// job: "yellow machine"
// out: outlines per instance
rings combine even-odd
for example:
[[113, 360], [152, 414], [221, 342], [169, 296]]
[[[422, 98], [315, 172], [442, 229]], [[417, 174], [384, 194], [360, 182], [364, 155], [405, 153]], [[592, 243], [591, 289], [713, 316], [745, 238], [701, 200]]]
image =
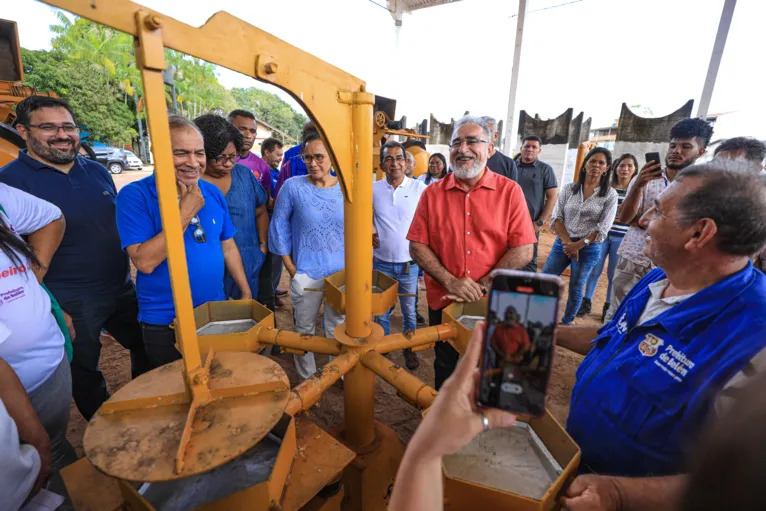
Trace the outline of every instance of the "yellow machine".
[[19, 150], [25, 147], [25, 143], [16, 130], [12, 128], [16, 118], [14, 110], [15, 105], [28, 96], [37, 95], [56, 96], [52, 93], [42, 93], [31, 87], [22, 85], [24, 75], [17, 26], [16, 22], [0, 19], [0, 167], [16, 158]]
[[[430, 137], [426, 135], [420, 135], [414, 130], [405, 128], [405, 117], [398, 121], [394, 121], [396, 106], [395, 100], [375, 95], [373, 130], [373, 148], [372, 165], [373, 171], [376, 175], [376, 180], [383, 179], [383, 172], [379, 165], [380, 149], [386, 136], [397, 135], [404, 137], [408, 140], [415, 139], [426, 141]], [[407, 150], [415, 156], [416, 166], [414, 172], [416, 178], [427, 171], [429, 154], [421, 148], [414, 147]], [[423, 161], [425, 156], [425, 164]]]
[[[395, 431], [374, 420], [375, 374], [395, 387], [404, 400], [426, 409], [436, 397], [436, 391], [383, 356], [389, 352], [409, 347], [419, 351], [446, 340], [462, 351], [465, 338], [454, 321], [408, 333], [385, 336], [372, 317], [388, 309], [397, 298], [398, 282], [372, 270], [372, 220], [373, 96], [362, 81], [226, 13], [218, 13], [197, 29], [127, 0], [45, 0], [50, 4], [135, 36], [136, 61], [142, 76], [148, 124], [152, 136], [161, 217], [165, 232], [176, 319], [174, 323], [177, 345], [184, 358], [138, 377], [116, 392], [91, 419], [84, 437], [85, 458], [61, 471], [75, 508], [81, 511], [176, 509], [221, 510], [313, 510], [384, 511], [403, 450]], [[335, 331], [335, 340], [274, 329], [273, 314], [255, 301], [212, 302], [193, 309], [176, 190], [163, 79], [165, 46], [231, 69], [286, 90], [304, 107], [323, 138], [341, 182], [345, 199], [345, 270], [326, 279], [325, 299], [347, 318]], [[257, 354], [263, 345], [274, 345], [293, 353], [315, 352], [335, 356], [332, 361], [291, 390], [286, 375], [275, 362]], [[298, 414], [317, 403], [325, 390], [344, 376], [344, 424], [329, 435]], [[266, 471], [242, 480], [236, 475], [266, 466]], [[575, 469], [578, 453], [566, 460], [567, 476]], [[456, 502], [476, 487], [469, 484], [468, 489], [454, 489]], [[240, 329], [215, 331], [220, 326], [245, 325]], [[204, 490], [204, 496], [193, 502], [182, 501]]]

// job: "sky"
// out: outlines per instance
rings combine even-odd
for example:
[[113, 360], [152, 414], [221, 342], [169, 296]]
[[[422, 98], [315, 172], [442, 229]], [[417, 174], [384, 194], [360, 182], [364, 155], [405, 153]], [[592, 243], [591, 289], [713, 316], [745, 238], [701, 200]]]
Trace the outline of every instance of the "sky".
[[493, 294], [493, 299], [497, 302], [492, 305], [500, 319], [504, 319], [506, 310], [509, 306], [513, 306], [520, 315], [522, 324], [527, 324], [533, 322], [538, 322], [544, 325], [551, 325], [555, 323], [557, 307], [557, 299], [553, 297], [538, 295], [529, 295], [512, 292], [497, 292]]
[[[466, 0], [405, 14], [399, 33], [388, 11], [369, 0], [182, 0], [138, 0], [141, 4], [197, 27], [218, 10], [224, 10], [366, 81], [370, 92], [398, 100], [396, 117], [407, 116], [410, 127], [432, 113], [443, 123], [466, 112], [506, 118], [518, 3], [514, 0]], [[619, 115], [621, 103], [644, 106], [660, 117], [674, 111], [689, 99], [699, 100], [702, 90], [724, 0], [582, 0], [562, 6], [571, 0], [529, 0], [524, 34], [516, 108], [544, 118], [556, 117], [570, 107], [593, 118], [593, 127], [611, 125]], [[762, 90], [766, 79], [763, 57], [766, 52], [766, 2], [759, 0], [738, 0], [709, 112], [745, 111], [766, 114], [766, 101]], [[34, 0], [4, 1], [0, 16], [18, 22], [22, 46], [31, 49], [49, 49], [51, 36], [48, 26], [56, 21], [51, 8]], [[258, 86], [276, 93], [277, 89], [223, 68], [218, 77], [226, 87]], [[280, 91], [280, 96], [299, 108], [290, 97]]]

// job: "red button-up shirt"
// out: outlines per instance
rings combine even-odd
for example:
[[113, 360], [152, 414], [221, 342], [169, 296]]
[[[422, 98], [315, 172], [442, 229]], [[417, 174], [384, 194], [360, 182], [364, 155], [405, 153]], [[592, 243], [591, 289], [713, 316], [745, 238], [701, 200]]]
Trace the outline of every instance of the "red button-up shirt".
[[[440, 181], [429, 186], [422, 195], [407, 237], [411, 241], [428, 245], [448, 271], [458, 278], [468, 277], [478, 282], [494, 267], [510, 248], [532, 244], [537, 241], [522, 189], [518, 184], [485, 168], [483, 176], [473, 190], [467, 191], [462, 188], [452, 173]], [[448, 294], [446, 289], [433, 279], [426, 275], [427, 298], [430, 309], [440, 309], [451, 303], [443, 297]]]

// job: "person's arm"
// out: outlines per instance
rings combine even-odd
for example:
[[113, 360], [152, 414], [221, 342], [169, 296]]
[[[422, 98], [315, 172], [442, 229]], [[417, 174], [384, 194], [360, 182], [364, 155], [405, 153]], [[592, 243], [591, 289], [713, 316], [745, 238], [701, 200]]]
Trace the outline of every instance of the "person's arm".
[[[545, 190], [545, 203], [543, 209], [540, 214], [539, 219], [543, 221], [544, 224], [548, 224], [552, 215], [557, 201], [558, 195], [558, 188], [549, 188]], [[539, 231], [539, 227], [536, 227]]]
[[297, 268], [291, 256], [292, 250], [292, 227], [291, 222], [293, 210], [292, 183], [284, 188], [277, 196], [269, 230], [268, 240], [270, 252], [281, 256], [285, 267], [291, 278], [294, 278]]
[[35, 252], [42, 266], [35, 265], [33, 269], [39, 283], [42, 283], [44, 277], [49, 267], [54, 254], [62, 241], [65, 230], [65, 221], [63, 215], [57, 219], [38, 230], [28, 235], [28, 243]]
[[21, 190], [3, 184], [0, 190], [0, 202], [3, 206], [4, 211], [18, 234], [27, 236], [27, 242], [34, 252], [42, 265], [39, 267], [35, 265], [33, 271], [40, 283], [47, 271], [51, 261], [63, 238], [65, 227], [65, 220], [60, 209], [55, 205]]
[[0, 397], [9, 415], [15, 422], [20, 440], [33, 446], [37, 451], [40, 457], [40, 471], [34, 488], [39, 489], [47, 480], [51, 472], [51, 466], [52, 462], [50, 440], [36, 413], [26, 392], [17, 375], [6, 361], [0, 358]]
[[571, 243], [571, 239], [568, 233], [565, 228], [562, 220], [556, 219], [553, 223], [553, 228], [554, 232], [561, 240], [564, 245], [567, 245]]
[[256, 223], [258, 234], [260, 250], [265, 254], [268, 254], [268, 242], [269, 220], [267, 208], [263, 205], [256, 208]]
[[[145, 238], [147, 230], [153, 226], [147, 225], [150, 221], [146, 205], [140, 197], [133, 190], [126, 188], [117, 195], [117, 223], [123, 245], [136, 269], [145, 274], [151, 274], [167, 257], [166, 240], [164, 230], [149, 238], [139, 242], [131, 242], [135, 239]], [[181, 219], [181, 228], [184, 233], [194, 217], [204, 205], [204, 199], [198, 185], [189, 186], [179, 185], [181, 199], [179, 204]]]
[[233, 238], [229, 238], [221, 241], [225, 265], [227, 270], [242, 293], [241, 299], [247, 300], [252, 299], [252, 293], [248, 282], [246, 276], [242, 262], [240, 253]]
[[637, 175], [630, 183], [624, 200], [621, 206], [617, 221], [624, 224], [630, 224], [639, 219], [643, 212], [644, 206], [643, 194], [647, 184], [653, 180], [662, 178], [661, 169], [661, 164], [645, 164]]
[[615, 190], [610, 188], [609, 192], [600, 216], [594, 238], [591, 238], [591, 242], [603, 242], [608, 236], [609, 231], [614, 222], [618, 206], [618, 196]]
[[557, 333], [556, 344], [569, 350], [582, 355], [587, 355], [593, 346], [592, 342], [598, 335], [598, 328], [594, 326], [567, 326], [563, 325], [558, 327]]
[[442, 285], [448, 292], [448, 296], [459, 301], [471, 302], [480, 300], [483, 295], [483, 291], [481, 286], [470, 278], [458, 278], [446, 269], [432, 249], [427, 245], [410, 240], [410, 254], [412, 258], [424, 272]]
[[516, 270], [521, 268], [531, 261], [533, 254], [533, 244], [511, 247], [503, 256], [494, 267], [494, 269], [512, 269]]
[[585, 475], [577, 477], [566, 491], [566, 497], [562, 497], [562, 504], [570, 511], [676, 511], [687, 481], [687, 476], [682, 474], [670, 476], [636, 478], [590, 475]]
[[441, 511], [443, 507], [443, 486], [441, 462], [443, 456], [457, 452], [483, 431], [482, 414], [487, 418], [490, 429], [512, 426], [517, 418], [511, 413], [489, 408], [479, 409], [476, 405], [475, 397], [477, 390], [476, 374], [483, 342], [484, 322], [479, 322], [474, 330], [465, 354], [459, 361], [455, 370], [443, 385], [431, 407], [409, 443], [397, 473], [388, 509], [395, 511]]

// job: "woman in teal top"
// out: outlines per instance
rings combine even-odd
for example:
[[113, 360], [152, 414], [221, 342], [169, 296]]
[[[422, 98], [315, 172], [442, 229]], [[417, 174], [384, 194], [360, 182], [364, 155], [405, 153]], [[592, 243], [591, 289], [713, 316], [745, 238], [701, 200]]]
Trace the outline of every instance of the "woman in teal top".
[[[266, 205], [268, 198], [266, 192], [250, 170], [243, 165], [235, 163], [242, 146], [242, 136], [236, 128], [223, 118], [212, 114], [199, 116], [195, 121], [203, 136], [207, 162], [206, 170], [202, 179], [218, 187], [224, 195], [232, 221], [237, 230], [234, 239], [240, 253], [250, 289], [254, 291], [259, 289], [259, 275], [268, 250], [267, 240], [269, 223]], [[227, 270], [224, 276], [224, 290], [227, 298], [236, 299], [241, 298], [241, 291]]]

